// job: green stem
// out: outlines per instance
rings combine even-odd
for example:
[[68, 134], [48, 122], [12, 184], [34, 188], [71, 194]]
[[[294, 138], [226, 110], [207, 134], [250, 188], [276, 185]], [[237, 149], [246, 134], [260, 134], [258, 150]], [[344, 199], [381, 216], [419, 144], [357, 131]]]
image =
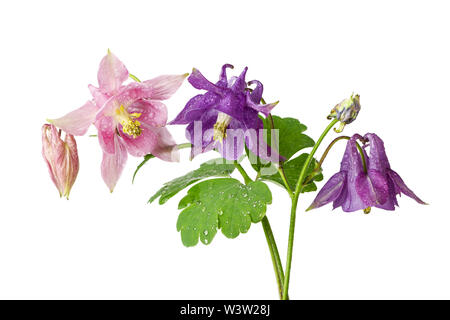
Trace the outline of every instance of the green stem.
[[366, 159], [363, 151], [361, 147], [358, 142], [355, 141], [357, 147], [361, 157], [363, 165], [364, 171], [366, 174], [367, 172], [367, 168]]
[[285, 186], [291, 198], [293, 197], [293, 193], [292, 190], [289, 185], [284, 171], [280, 164], [280, 168], [279, 166], [278, 171]]
[[[280, 257], [274, 236], [267, 216], [264, 216], [261, 222], [268, 245], [271, 258], [273, 265], [277, 283], [280, 297], [280, 299], [282, 298], [284, 277], [283, 267], [282, 266]], [[244, 179], [246, 185], [247, 184], [253, 181], [246, 172], [244, 168], [237, 162], [239, 161], [234, 161], [234, 164]]]
[[273, 265], [275, 273], [278, 286], [279, 293], [280, 299], [282, 298], [283, 290], [284, 274], [282, 265], [281, 260], [273, 233], [267, 216], [265, 216], [261, 221], [270, 252]]
[[[292, 190], [289, 185], [287, 181], [286, 175], [284, 169], [283, 162], [280, 162], [279, 164], [278, 171], [284, 184], [285, 184], [286, 189], [288, 192], [290, 197], [292, 198], [293, 194]], [[270, 122], [271, 130], [275, 129], [274, 128], [274, 121], [272, 116], [269, 112], [268, 118]], [[264, 104], [266, 104], [265, 100], [262, 98], [261, 97], [261, 102]]]
[[[144, 160], [138, 165], [133, 175], [132, 180], [132, 182], [133, 184], [137, 173], [146, 162], [153, 158], [155, 158], [155, 156], [151, 154], [148, 154], [144, 156]], [[193, 145], [190, 143], [183, 143], [183, 144], [176, 145], [178, 149], [182, 149], [191, 147]]]
[[286, 267], [286, 271], [283, 288], [283, 294], [282, 299], [287, 301], [288, 294], [290, 275], [292, 260], [295, 227], [296, 213], [299, 195], [301, 191], [306, 172], [316, 151], [327, 134], [331, 129], [339, 120], [335, 119], [329, 123], [329, 124], [321, 135], [308, 156], [305, 162], [296, 185], [295, 191], [292, 200], [290, 223], [288, 243]]
[[239, 164], [237, 160], [235, 160], [234, 163], [235, 167], [236, 167], [243, 177], [245, 182], [245, 184], [247, 184], [253, 181], [246, 172], [244, 168]]

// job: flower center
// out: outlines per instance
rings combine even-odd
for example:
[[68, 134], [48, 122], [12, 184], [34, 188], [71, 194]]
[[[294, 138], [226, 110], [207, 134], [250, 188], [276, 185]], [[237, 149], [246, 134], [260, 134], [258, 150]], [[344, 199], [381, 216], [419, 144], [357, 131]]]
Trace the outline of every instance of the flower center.
[[141, 135], [142, 132], [141, 123], [135, 119], [139, 118], [141, 115], [141, 113], [133, 113], [129, 114], [125, 109], [123, 105], [120, 106], [120, 107], [115, 110], [115, 117], [122, 126], [122, 131], [126, 134], [135, 138]]
[[225, 137], [226, 139], [226, 130], [229, 124], [232, 119], [230, 116], [222, 112], [219, 112], [216, 123], [214, 125], [214, 132], [213, 137], [214, 141], [219, 140], [221, 143]]

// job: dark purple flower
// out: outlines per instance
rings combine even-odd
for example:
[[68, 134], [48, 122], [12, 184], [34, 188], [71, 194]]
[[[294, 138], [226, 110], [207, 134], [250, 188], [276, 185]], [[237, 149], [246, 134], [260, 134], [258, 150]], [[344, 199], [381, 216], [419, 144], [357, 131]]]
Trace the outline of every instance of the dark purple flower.
[[[388, 188], [383, 177], [375, 171], [365, 172], [361, 156], [356, 146], [357, 140], [363, 138], [359, 135], [354, 135], [348, 142], [341, 164], [340, 171], [331, 177], [318, 194], [308, 210], [315, 208], [320, 207], [333, 201], [333, 208], [342, 207], [343, 211], [350, 212], [358, 210], [362, 210], [380, 203], [385, 203], [387, 199]], [[363, 152], [366, 159], [368, 158], [363, 149]]]
[[257, 80], [251, 81], [247, 84], [257, 86], [252, 90], [248, 90], [245, 77], [248, 68], [244, 69], [240, 76], [227, 79], [226, 69], [234, 67], [226, 63], [222, 68], [218, 82], [214, 84], [206, 79], [198, 70], [194, 68], [188, 80], [195, 89], [207, 90], [206, 93], [197, 95], [190, 99], [184, 108], [170, 124], [187, 124], [186, 135], [194, 147], [192, 153], [192, 157], [198, 153], [216, 149], [228, 160], [237, 160], [244, 151], [244, 141], [248, 148], [255, 154], [266, 160], [278, 160], [279, 156], [272, 151], [268, 157], [268, 147], [264, 141], [262, 132], [263, 122], [258, 115], [259, 111], [267, 116], [277, 103], [267, 104], [260, 104], [263, 90], [263, 85]]
[[[333, 209], [340, 206], [344, 212], [351, 212], [359, 210], [364, 210], [367, 214], [372, 206], [387, 210], [394, 210], [394, 205], [397, 205], [396, 195], [401, 192], [413, 198], [419, 203], [424, 204], [404, 183], [400, 176], [391, 169], [384, 150], [384, 145], [381, 139], [374, 134], [366, 134], [364, 138], [356, 134], [348, 142], [341, 165], [340, 171], [331, 177], [319, 192], [311, 205], [307, 210], [318, 208], [333, 201]], [[364, 156], [366, 167], [356, 144], [358, 139], [369, 142], [370, 150], [370, 156], [367, 155], [364, 149], [360, 149]]]

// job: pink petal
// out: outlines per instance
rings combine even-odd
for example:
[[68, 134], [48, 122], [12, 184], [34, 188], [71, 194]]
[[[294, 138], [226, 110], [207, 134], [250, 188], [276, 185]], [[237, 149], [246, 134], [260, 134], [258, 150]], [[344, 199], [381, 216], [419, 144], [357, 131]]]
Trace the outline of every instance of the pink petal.
[[129, 75], [128, 71], [123, 63], [113, 54], [108, 50], [108, 54], [101, 60], [97, 76], [100, 89], [107, 93], [115, 94], [123, 82], [127, 80]]
[[168, 130], [164, 127], [153, 127], [143, 123], [141, 127], [142, 129], [142, 134], [135, 138], [131, 137], [126, 134], [122, 133], [122, 137], [128, 152], [135, 157], [141, 157], [147, 154], [151, 154], [165, 161], [179, 161], [179, 156], [178, 151], [176, 148], [176, 144]]
[[62, 166], [64, 159], [65, 147], [63, 142], [60, 137], [59, 133], [55, 126], [48, 124], [44, 124], [42, 128], [42, 154], [45, 161], [47, 165], [49, 174], [54, 184], [57, 188], [61, 197], [63, 192], [63, 182], [60, 175], [58, 173], [58, 168]]
[[99, 109], [103, 107], [105, 103], [109, 100], [110, 96], [110, 95], [104, 93], [98, 88], [92, 85], [89, 85], [88, 87], [93, 97], [95, 103]]
[[68, 199], [71, 189], [76, 180], [79, 169], [79, 161], [76, 141], [73, 135], [66, 134], [65, 141], [66, 148], [65, 153], [66, 155], [65, 180], [64, 196]]
[[141, 115], [137, 120], [142, 123], [144, 123], [154, 127], [161, 127], [166, 125], [168, 115], [167, 112], [167, 108], [165, 104], [159, 101], [153, 100], [138, 100], [126, 109], [129, 114], [136, 113], [140, 113]]
[[157, 146], [153, 149], [151, 153], [155, 156], [165, 161], [175, 162], [179, 162], [180, 156], [179, 151], [174, 140], [169, 131], [166, 127], [161, 127], [159, 128], [152, 128], [153, 132], [158, 136], [158, 142]]
[[115, 136], [117, 136], [116, 129], [117, 127], [112, 117], [106, 116], [101, 116], [96, 120], [95, 125], [98, 131], [98, 139], [101, 147], [104, 152], [111, 154], [115, 154]]
[[51, 178], [58, 190], [61, 196], [64, 196], [68, 198], [70, 191], [76, 179], [79, 168], [79, 162], [76, 142], [73, 136], [74, 135], [66, 134], [65, 141], [60, 138], [60, 134], [54, 125], [45, 124], [42, 128], [42, 153], [47, 164]]
[[115, 153], [111, 154], [104, 152], [103, 155], [103, 159], [101, 165], [101, 170], [102, 178], [112, 193], [117, 182], [120, 177], [124, 167], [127, 160], [127, 154], [126, 149], [124, 145], [119, 136], [116, 135], [114, 138], [114, 145]]
[[142, 131], [140, 135], [135, 138], [125, 133], [123, 133], [121, 124], [119, 130], [125, 144], [127, 151], [133, 156], [137, 157], [141, 157], [147, 154], [150, 154], [154, 150], [158, 143], [158, 137], [149, 127], [142, 123], [141, 128]]
[[183, 82], [185, 78], [189, 75], [188, 73], [180, 75], [162, 75], [150, 80], [144, 81], [145, 84], [150, 86], [153, 90], [151, 98], [155, 100], [164, 100], [168, 99], [176, 92]]
[[94, 121], [96, 115], [98, 111], [98, 107], [89, 100], [85, 105], [71, 112], [60, 118], [48, 120], [51, 123], [64, 131], [69, 134], [76, 135], [84, 135], [87, 131], [89, 127]]
[[109, 97], [109, 99], [105, 101], [97, 116], [97, 120], [104, 115], [110, 116], [114, 113], [115, 109], [120, 107], [121, 105], [127, 108], [131, 105], [138, 100], [145, 99], [150, 97], [153, 91], [151, 87], [142, 83], [137, 83], [135, 82], [121, 87], [118, 93], [114, 95]]

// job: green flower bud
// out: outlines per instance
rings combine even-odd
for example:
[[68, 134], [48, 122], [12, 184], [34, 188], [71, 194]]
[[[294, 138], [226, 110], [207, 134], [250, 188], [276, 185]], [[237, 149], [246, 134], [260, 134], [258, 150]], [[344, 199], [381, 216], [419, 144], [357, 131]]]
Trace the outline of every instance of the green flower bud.
[[334, 130], [339, 133], [342, 132], [346, 124], [353, 122], [356, 118], [361, 108], [360, 103], [360, 97], [358, 94], [354, 96], [353, 94], [349, 99], [345, 99], [334, 107], [331, 111], [327, 118], [328, 119], [338, 119], [340, 122], [340, 127], [337, 129]]

